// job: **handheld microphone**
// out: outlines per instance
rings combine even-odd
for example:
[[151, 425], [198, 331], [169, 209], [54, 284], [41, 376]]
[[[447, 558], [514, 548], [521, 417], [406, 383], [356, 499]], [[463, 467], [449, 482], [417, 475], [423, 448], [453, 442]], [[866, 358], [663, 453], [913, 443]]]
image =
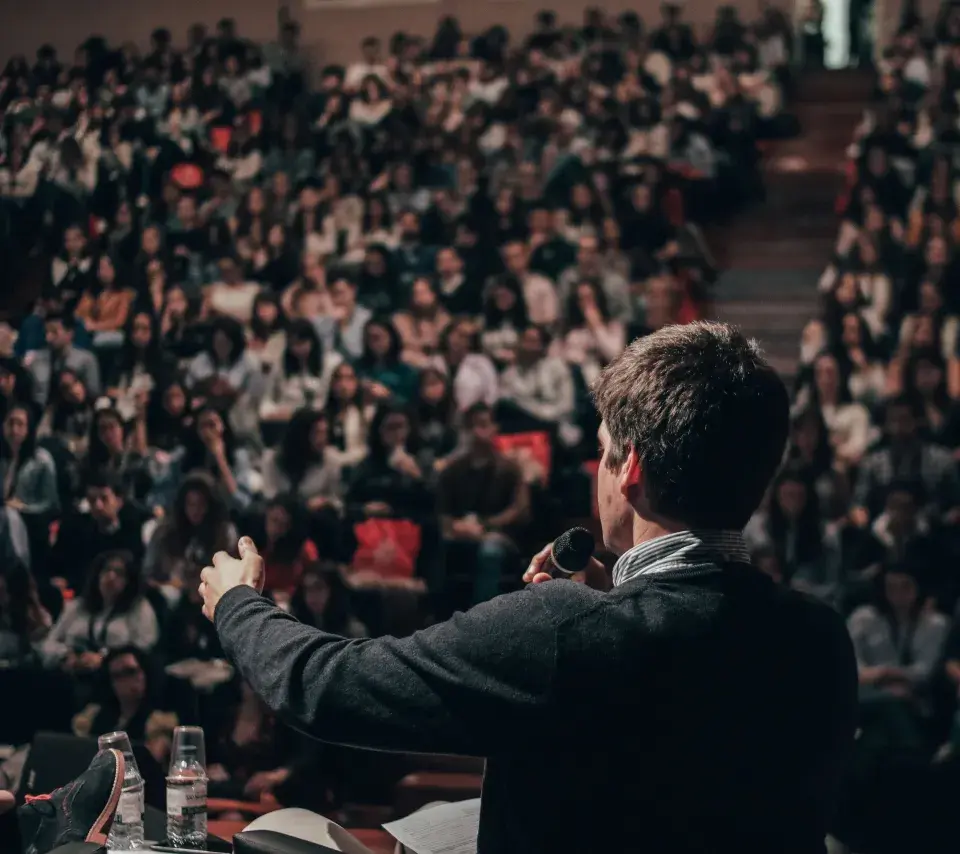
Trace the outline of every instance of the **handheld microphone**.
[[586, 529], [582, 527], [574, 527], [561, 534], [554, 542], [551, 549], [550, 558], [552, 566], [550, 574], [555, 579], [570, 579], [575, 573], [583, 571], [587, 566], [593, 555], [595, 548], [595, 541], [593, 535]]

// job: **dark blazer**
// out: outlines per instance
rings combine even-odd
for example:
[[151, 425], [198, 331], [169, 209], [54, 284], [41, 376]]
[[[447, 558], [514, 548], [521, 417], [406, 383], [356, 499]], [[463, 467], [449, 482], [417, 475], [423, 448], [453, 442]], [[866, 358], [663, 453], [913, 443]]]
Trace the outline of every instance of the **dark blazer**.
[[215, 621], [226, 654], [270, 707], [292, 724], [323, 740], [383, 749], [486, 756], [479, 854], [548, 854], [602, 851], [685, 854], [735, 851], [739, 854], [810, 854], [824, 851], [824, 837], [855, 730], [857, 675], [852, 646], [841, 618], [826, 606], [781, 587], [748, 565], [662, 571], [640, 576], [604, 594], [567, 581], [551, 581], [500, 597], [410, 637], [349, 641], [305, 627], [247, 587], [230, 590], [217, 606]]

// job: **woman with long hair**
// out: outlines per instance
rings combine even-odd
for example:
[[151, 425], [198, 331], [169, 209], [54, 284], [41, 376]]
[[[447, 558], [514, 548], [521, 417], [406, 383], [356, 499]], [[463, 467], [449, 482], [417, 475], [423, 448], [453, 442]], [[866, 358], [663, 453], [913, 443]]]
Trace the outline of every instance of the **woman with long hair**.
[[269, 229], [265, 245], [254, 255], [252, 263], [252, 277], [257, 281], [269, 287], [272, 293], [279, 295], [296, 279], [299, 271], [299, 258], [289, 238], [287, 226], [281, 223], [274, 223]]
[[198, 321], [198, 313], [181, 286], [174, 286], [165, 291], [159, 313], [160, 323], [160, 337], [164, 351], [179, 359], [187, 359], [195, 357], [204, 350], [206, 331]]
[[117, 409], [108, 406], [96, 409], [91, 423], [86, 460], [86, 468], [91, 471], [108, 471], [114, 473], [123, 485], [124, 499], [140, 503], [146, 496], [151, 486], [150, 476], [143, 456], [135, 447], [135, 435], [129, 433], [127, 425]]
[[422, 457], [429, 460], [434, 470], [439, 471], [457, 448], [459, 438], [455, 425], [456, 411], [449, 379], [444, 373], [433, 367], [427, 367], [421, 373], [416, 412], [417, 438]]
[[418, 368], [424, 367], [438, 350], [442, 333], [451, 320], [450, 316], [441, 305], [434, 284], [427, 278], [422, 276], [415, 279], [412, 285], [409, 308], [393, 315], [393, 323], [402, 343], [401, 361]]
[[3, 422], [2, 438], [0, 438], [0, 478], [3, 485], [3, 502], [23, 515], [29, 527], [34, 517], [44, 526], [59, 512], [60, 506], [55, 463], [49, 452], [37, 445], [35, 417], [33, 407], [17, 403], [9, 409]]
[[843, 371], [843, 362], [830, 352], [823, 352], [817, 356], [813, 363], [812, 368], [801, 381], [798, 403], [801, 408], [811, 404], [818, 410], [828, 430], [831, 445], [834, 450], [836, 464], [845, 470], [859, 463], [874, 437], [875, 431], [872, 427], [868, 410], [861, 404], [854, 401], [850, 392], [848, 377]]
[[338, 510], [341, 505], [342, 484], [340, 463], [329, 445], [329, 420], [324, 412], [304, 408], [296, 413], [287, 426], [280, 444], [274, 453], [266, 452], [263, 469], [263, 494], [269, 500], [280, 494], [294, 493], [312, 512], [327, 508]]
[[366, 456], [368, 430], [372, 409], [365, 404], [363, 389], [354, 367], [349, 362], [344, 362], [335, 369], [331, 378], [331, 384], [326, 413], [328, 419], [330, 448], [341, 465], [345, 467], [354, 465]]
[[146, 414], [147, 444], [154, 457], [165, 456], [183, 444], [186, 431], [192, 418], [185, 384], [179, 379], [174, 377], [169, 379], [166, 383], [155, 386], [148, 402]]
[[60, 668], [68, 672], [89, 674], [99, 670], [109, 650], [131, 645], [145, 651], [151, 651], [160, 639], [156, 612], [143, 596], [142, 580], [132, 553], [122, 551], [108, 551], [100, 554], [89, 567], [86, 585], [82, 595], [67, 603], [40, 649], [46, 666]]
[[460, 317], [454, 319], [444, 332], [441, 339], [440, 352], [432, 364], [449, 376], [458, 412], [463, 413], [474, 404], [481, 401], [493, 407], [499, 396], [499, 379], [495, 366], [489, 357], [480, 352], [477, 332], [474, 322], [468, 318]]
[[513, 363], [521, 331], [530, 323], [521, 283], [514, 275], [503, 275], [497, 277], [488, 287], [484, 297], [483, 328], [480, 338], [483, 353], [493, 360], [499, 368], [503, 368]]
[[357, 363], [357, 372], [370, 399], [379, 403], [392, 399], [405, 403], [414, 400], [417, 384], [417, 373], [411, 366], [400, 361], [402, 346], [400, 337], [390, 320], [374, 318], [365, 325], [363, 336], [363, 352]]
[[91, 282], [91, 286], [82, 295], [75, 309], [75, 316], [94, 337], [95, 347], [116, 347], [120, 345], [123, 331], [136, 295], [136, 292], [114, 261], [108, 255], [101, 255], [97, 263], [95, 278]]
[[323, 409], [326, 405], [332, 373], [343, 360], [337, 352], [325, 352], [313, 324], [305, 320], [294, 320], [287, 329], [287, 345], [280, 363], [269, 377], [266, 392], [260, 404], [259, 414], [262, 421], [287, 422], [299, 408]]
[[840, 318], [836, 342], [839, 354], [847, 363], [848, 382], [852, 399], [870, 407], [877, 403], [883, 394], [887, 385], [886, 371], [879, 357], [879, 349], [876, 345], [865, 320], [859, 312], [849, 311]]
[[411, 418], [406, 408], [397, 403], [387, 403], [378, 408], [370, 428], [368, 456], [356, 466], [347, 493], [348, 514], [355, 518], [388, 517], [418, 520], [428, 513], [433, 503], [426, 479], [426, 472], [416, 458], [416, 438]]
[[201, 471], [193, 471], [185, 477], [178, 490], [171, 510], [156, 527], [148, 542], [143, 567], [144, 577], [150, 582], [180, 588], [189, 585], [197, 576], [212, 554], [232, 547], [237, 539], [237, 531], [230, 520], [228, 507], [217, 485], [211, 476]]
[[34, 405], [33, 377], [17, 358], [10, 356], [0, 356], [0, 419], [4, 418], [7, 412], [16, 404], [23, 404]]
[[254, 300], [252, 321], [246, 333], [246, 350], [255, 366], [259, 366], [261, 372], [266, 376], [278, 365], [283, 356], [286, 340], [285, 332], [286, 322], [276, 294], [262, 291]]
[[960, 444], [960, 412], [948, 393], [947, 382], [947, 364], [936, 347], [916, 350], [906, 363], [903, 380], [903, 392], [921, 402], [924, 415], [924, 426], [927, 439], [945, 447], [954, 448]]
[[744, 532], [750, 550], [773, 549], [785, 580], [794, 586], [802, 588], [835, 605], [839, 605], [843, 594], [839, 551], [829, 547], [825, 540], [817, 493], [800, 468], [788, 468], [781, 471], [772, 485], [768, 506], [754, 515]]
[[599, 375], [602, 368], [620, 353], [626, 345], [626, 330], [623, 323], [612, 318], [608, 308], [606, 295], [599, 282], [585, 278], [571, 292], [566, 309], [566, 328], [562, 346], [564, 359], [570, 364], [580, 366], [586, 384], [590, 386]]
[[[266, 582], [265, 592], [273, 595], [275, 599], [289, 601], [306, 566], [316, 562], [319, 558], [318, 547], [311, 535], [307, 514], [297, 496], [287, 493], [275, 496], [267, 502], [262, 518], [262, 530], [257, 531], [258, 541], [264, 543], [260, 551], [264, 561]], [[338, 555], [330, 554], [330, 543], [324, 543], [325, 552], [335, 559]]]
[[162, 473], [155, 479], [154, 490], [148, 498], [148, 507], [167, 507], [187, 475], [199, 470], [209, 475], [223, 492], [232, 510], [244, 511], [253, 501], [256, 491], [254, 485], [257, 480], [249, 451], [238, 443], [229, 424], [215, 407], [207, 405], [199, 408], [193, 415], [182, 445], [171, 454]]
[[187, 370], [186, 383], [195, 398], [199, 397], [226, 412], [249, 387], [252, 376], [251, 366], [245, 358], [246, 343], [243, 327], [236, 320], [226, 317], [215, 318], [211, 326], [209, 339], [205, 350], [192, 359]]
[[151, 392], [156, 384], [162, 384], [174, 372], [174, 365], [164, 350], [161, 339], [159, 325], [151, 313], [141, 310], [135, 310], [128, 321], [122, 346], [110, 371], [110, 378], [107, 383], [110, 395], [117, 401], [117, 408], [125, 420], [132, 420], [136, 415], [142, 399]]
[[134, 644], [111, 649], [105, 656], [99, 672], [99, 682], [93, 701], [73, 717], [72, 728], [74, 735], [87, 738], [121, 730], [127, 733], [131, 740], [144, 743], [158, 763], [164, 766], [168, 762], [173, 732], [180, 722], [175, 712], [164, 708], [159, 684], [162, 680], [149, 656]]
[[15, 558], [0, 570], [0, 660], [7, 666], [21, 666], [33, 663], [38, 656], [39, 645], [46, 636], [52, 624], [50, 613], [41, 605], [35, 579], [23, 561]]
[[43, 439], [51, 438], [56, 441], [76, 462], [85, 456], [93, 413], [93, 401], [87, 388], [78, 374], [70, 370], [63, 370], [54, 380], [48, 406], [37, 427], [37, 437]]
[[315, 563], [306, 567], [301, 575], [290, 604], [290, 612], [302, 623], [343, 637], [360, 638], [367, 636], [367, 628], [354, 616], [350, 598], [350, 592], [336, 566], [331, 564]]
[[913, 562], [901, 562], [887, 567], [878, 579], [875, 603], [859, 607], [849, 616], [848, 627], [857, 658], [860, 685], [862, 741], [865, 745], [882, 741], [888, 750], [892, 747], [924, 754], [926, 747], [922, 715], [949, 631], [949, 621], [943, 615], [928, 607], [919, 569]]

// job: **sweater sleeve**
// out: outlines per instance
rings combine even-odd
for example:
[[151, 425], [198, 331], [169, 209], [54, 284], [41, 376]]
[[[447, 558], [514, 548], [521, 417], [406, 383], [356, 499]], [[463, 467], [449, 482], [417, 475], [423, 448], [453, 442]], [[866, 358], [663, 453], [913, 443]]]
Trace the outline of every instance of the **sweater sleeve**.
[[557, 656], [557, 627], [564, 611], [562, 600], [581, 593], [547, 584], [499, 597], [409, 637], [349, 640], [305, 626], [246, 586], [228, 590], [218, 605], [214, 619], [225, 653], [268, 706], [288, 723], [326, 741], [389, 750], [485, 756], [533, 738], [549, 718]]

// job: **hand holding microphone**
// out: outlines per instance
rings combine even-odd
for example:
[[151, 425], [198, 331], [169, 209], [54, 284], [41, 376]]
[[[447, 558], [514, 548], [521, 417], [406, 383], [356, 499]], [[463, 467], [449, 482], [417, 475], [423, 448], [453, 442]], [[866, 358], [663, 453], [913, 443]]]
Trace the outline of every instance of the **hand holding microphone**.
[[523, 575], [523, 582], [528, 583], [541, 583], [555, 579], [566, 579], [581, 583], [598, 590], [609, 590], [612, 585], [610, 577], [602, 563], [593, 556], [595, 542], [592, 534], [584, 528], [577, 527], [567, 531], [535, 555]]

